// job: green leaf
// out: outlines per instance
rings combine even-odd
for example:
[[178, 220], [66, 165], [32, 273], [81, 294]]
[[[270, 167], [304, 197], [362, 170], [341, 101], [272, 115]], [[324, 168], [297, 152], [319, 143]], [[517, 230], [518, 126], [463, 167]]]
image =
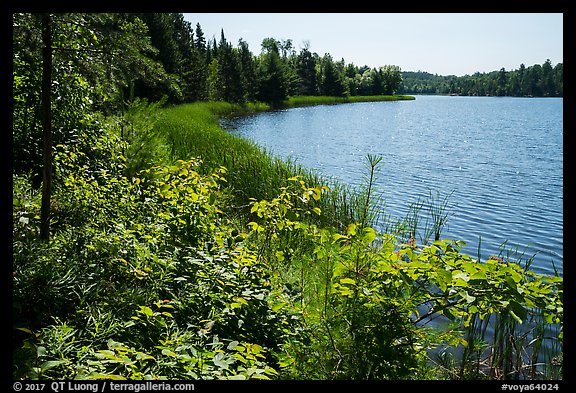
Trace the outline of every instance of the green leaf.
[[364, 243], [365, 244], [369, 244], [373, 242], [376, 238], [377, 237], [376, 233], [374, 229], [370, 227], [366, 228], [364, 228], [364, 234], [362, 239]]
[[350, 278], [344, 278], [340, 279], [340, 281], [341, 284], [346, 284], [355, 285], [356, 283], [356, 281]]
[[66, 363], [66, 361], [64, 360], [50, 360], [52, 361], [47, 361], [43, 363], [42, 364], [40, 367], [42, 371], [45, 371], [52, 368], [60, 365]]
[[247, 379], [245, 375], [239, 374], [235, 375], [229, 376], [226, 378], [229, 380], [245, 380]]
[[467, 303], [473, 303], [476, 299], [476, 297], [474, 296], [469, 295], [468, 292], [465, 292], [464, 294], [464, 298], [465, 298]]
[[116, 361], [120, 361], [121, 359], [120, 357], [116, 356], [116, 352], [109, 350], [100, 350], [95, 353], [96, 357], [100, 359], [106, 359]]
[[44, 346], [40, 346], [38, 347], [37, 348], [37, 353], [38, 357], [45, 356], [47, 353], [47, 351], [45, 347]]
[[459, 277], [454, 280], [453, 285], [457, 287], [467, 287], [469, 286], [468, 282], [464, 280], [460, 277]]
[[348, 239], [347, 236], [340, 234], [334, 234], [333, 237], [333, 242], [342, 242], [347, 240]]
[[527, 319], [527, 312], [525, 308], [520, 304], [512, 299], [509, 304], [509, 311], [511, 315], [518, 323], [522, 324], [523, 320]]
[[17, 330], [20, 330], [24, 332], [29, 334], [34, 335], [34, 334], [30, 329], [24, 328], [17, 328]]
[[285, 356], [279, 360], [279, 366], [280, 368], [284, 368], [289, 366], [295, 363], [295, 359], [291, 357], [287, 356]]
[[154, 313], [153, 314], [153, 310], [146, 306], [140, 306], [140, 308], [139, 312], [140, 312], [148, 317], [152, 317]]
[[161, 354], [162, 352], [162, 355], [173, 357], [175, 357], [178, 355], [175, 352], [169, 349], [165, 348], [166, 349], [162, 349]]
[[239, 343], [239, 342], [235, 340], [231, 342], [230, 342], [227, 347], [228, 350], [232, 350], [233, 349], [240, 344]]
[[486, 280], [487, 277], [486, 276], [485, 272], [478, 271], [478, 272], [473, 273], [470, 277], [471, 280]]
[[228, 369], [229, 364], [223, 359], [223, 355], [222, 353], [218, 353], [212, 360], [213, 363], [218, 367], [224, 369]]
[[273, 312], [277, 312], [279, 311], [287, 305], [288, 303], [280, 301], [273, 303], [272, 307], [271, 307]]
[[441, 268], [436, 271], [437, 283], [437, 284], [442, 291], [446, 291], [448, 283], [450, 283], [452, 279], [452, 275], [450, 271]]
[[155, 360], [155, 358], [154, 357], [150, 355], [145, 353], [139, 352], [136, 356], [136, 360]]
[[357, 224], [351, 223], [353, 224], [349, 224], [347, 228], [347, 232], [349, 236], [354, 236], [356, 233]]
[[453, 274], [452, 276], [454, 280], [460, 279], [466, 282], [469, 281], [470, 278], [466, 273], [462, 272], [457, 273], [455, 272], [457, 274]]
[[321, 189], [319, 188], [314, 188], [312, 189], [313, 193], [312, 196], [315, 201], [316, 201], [320, 200], [321, 196]]

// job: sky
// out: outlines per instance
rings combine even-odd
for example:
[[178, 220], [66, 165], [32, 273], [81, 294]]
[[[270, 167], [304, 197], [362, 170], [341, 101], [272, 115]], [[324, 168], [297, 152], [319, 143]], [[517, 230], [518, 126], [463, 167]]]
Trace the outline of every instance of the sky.
[[553, 66], [563, 62], [563, 13], [359, 13], [183, 13], [185, 19], [191, 22], [194, 28], [199, 22], [207, 41], [215, 37], [218, 43], [223, 28], [225, 39], [236, 47], [240, 38], [247, 42], [251, 52], [256, 55], [260, 54], [262, 39], [273, 38], [280, 41], [291, 39], [294, 48], [298, 53], [307, 43], [310, 51], [322, 56], [328, 52], [335, 61], [344, 60], [357, 66], [379, 67], [386, 65], [397, 65], [404, 71], [425, 71], [433, 74], [462, 76], [494, 71], [504, 68], [508, 71], [519, 69], [520, 65], [530, 66], [544, 63], [548, 58]]

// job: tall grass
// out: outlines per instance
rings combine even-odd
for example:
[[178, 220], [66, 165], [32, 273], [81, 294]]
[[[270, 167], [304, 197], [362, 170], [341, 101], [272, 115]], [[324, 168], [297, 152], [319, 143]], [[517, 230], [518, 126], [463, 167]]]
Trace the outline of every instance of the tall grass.
[[288, 107], [296, 107], [318, 105], [324, 105], [348, 103], [361, 102], [395, 101], [400, 100], [414, 100], [416, 97], [404, 95], [376, 95], [372, 96], [350, 96], [346, 97], [324, 96], [297, 96], [291, 97], [283, 104]]
[[285, 186], [288, 178], [299, 175], [311, 186], [326, 185], [331, 189], [322, 197], [320, 209], [324, 212], [319, 219], [321, 224], [343, 227], [349, 223], [358, 220], [361, 215], [362, 203], [356, 192], [349, 187], [323, 177], [315, 172], [300, 165], [291, 160], [283, 160], [253, 142], [231, 134], [221, 128], [218, 121], [220, 117], [247, 114], [268, 109], [264, 104], [245, 106], [221, 102], [200, 102], [162, 109], [160, 120], [156, 123], [156, 133], [163, 136], [172, 160], [200, 157], [206, 171], [221, 166], [228, 168], [227, 179], [233, 202], [231, 208], [241, 215], [245, 212], [251, 197], [258, 200], [274, 198], [280, 187]]

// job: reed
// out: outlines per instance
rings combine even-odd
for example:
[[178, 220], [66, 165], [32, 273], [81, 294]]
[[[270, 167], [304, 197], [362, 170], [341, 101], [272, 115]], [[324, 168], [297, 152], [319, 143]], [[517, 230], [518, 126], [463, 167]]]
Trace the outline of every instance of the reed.
[[377, 95], [373, 96], [348, 96], [344, 97], [326, 96], [298, 96], [290, 97], [283, 105], [287, 107], [297, 107], [319, 105], [326, 105], [347, 103], [362, 102], [396, 101], [401, 100], [414, 100], [415, 96], [397, 95]]
[[241, 216], [246, 213], [246, 209], [251, 197], [258, 200], [274, 198], [279, 188], [285, 186], [288, 178], [299, 175], [311, 186], [325, 185], [330, 187], [319, 203], [323, 214], [318, 218], [320, 225], [330, 225], [342, 228], [349, 223], [360, 219], [363, 205], [357, 192], [350, 187], [324, 177], [312, 170], [304, 167], [290, 159], [283, 160], [253, 142], [231, 134], [222, 129], [219, 124], [219, 118], [223, 117], [244, 115], [269, 109], [265, 104], [240, 105], [221, 102], [199, 102], [164, 109], [159, 120], [156, 124], [156, 135], [163, 135], [164, 141], [163, 146], [167, 146], [171, 160], [186, 159], [193, 157], [201, 157], [206, 172], [223, 165], [227, 170], [227, 181], [232, 198], [231, 210]]

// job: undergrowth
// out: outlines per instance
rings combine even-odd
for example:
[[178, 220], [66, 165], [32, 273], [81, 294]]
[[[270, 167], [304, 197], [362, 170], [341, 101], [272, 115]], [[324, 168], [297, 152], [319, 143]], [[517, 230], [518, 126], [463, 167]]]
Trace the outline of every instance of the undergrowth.
[[[111, 120], [99, 134], [80, 135], [77, 144], [56, 146], [55, 189], [52, 198], [52, 235], [50, 243], [38, 239], [40, 200], [29, 176], [13, 174], [13, 378], [18, 379], [527, 379], [560, 378], [563, 335], [563, 281], [560, 277], [539, 275], [510, 259], [492, 258], [483, 261], [460, 252], [463, 242], [443, 239], [433, 230], [433, 239], [419, 241], [407, 231], [378, 232], [371, 224], [374, 218], [372, 180], [381, 159], [368, 156], [367, 186], [355, 195], [353, 214], [339, 215], [335, 211], [346, 198], [316, 178], [282, 164], [250, 143], [230, 137], [214, 125], [215, 113], [205, 108], [183, 106], [162, 111], [153, 127], [133, 114], [129, 124]], [[547, 367], [541, 368], [543, 341], [551, 340], [558, 349], [547, 358]], [[144, 149], [155, 140], [168, 149], [166, 155]], [[442, 204], [433, 209], [441, 226], [445, 217]], [[147, 112], [142, 119], [154, 118], [157, 112]], [[490, 325], [496, 333], [491, 336], [484, 334]]]

